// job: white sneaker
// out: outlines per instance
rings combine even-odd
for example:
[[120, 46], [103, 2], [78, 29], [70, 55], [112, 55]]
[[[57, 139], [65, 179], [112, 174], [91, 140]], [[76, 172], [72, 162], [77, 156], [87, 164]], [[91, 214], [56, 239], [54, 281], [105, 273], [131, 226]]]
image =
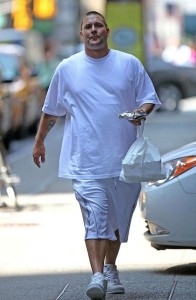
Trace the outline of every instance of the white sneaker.
[[97, 272], [91, 277], [91, 281], [90, 284], [89, 284], [87, 289], [86, 294], [90, 299], [97, 300], [105, 300], [106, 293], [107, 287], [107, 280], [104, 274]]
[[125, 290], [119, 279], [119, 271], [117, 269], [116, 265], [112, 264], [106, 264], [104, 267], [104, 274], [107, 278], [108, 280], [107, 289], [107, 293], [110, 294], [124, 294], [125, 292]]

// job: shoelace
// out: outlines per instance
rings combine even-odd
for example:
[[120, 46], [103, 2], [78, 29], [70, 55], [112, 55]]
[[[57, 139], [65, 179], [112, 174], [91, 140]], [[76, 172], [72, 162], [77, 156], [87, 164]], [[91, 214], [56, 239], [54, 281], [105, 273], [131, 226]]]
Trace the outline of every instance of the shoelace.
[[99, 281], [100, 283], [100, 280], [104, 280], [105, 279], [101, 276], [92, 276], [91, 281], [91, 282], [95, 283], [93, 282], [98, 282]]
[[120, 283], [118, 273], [120, 273], [116, 270], [109, 270], [111, 271], [106, 271], [106, 277], [108, 278], [109, 282], [117, 283], [118, 284]]

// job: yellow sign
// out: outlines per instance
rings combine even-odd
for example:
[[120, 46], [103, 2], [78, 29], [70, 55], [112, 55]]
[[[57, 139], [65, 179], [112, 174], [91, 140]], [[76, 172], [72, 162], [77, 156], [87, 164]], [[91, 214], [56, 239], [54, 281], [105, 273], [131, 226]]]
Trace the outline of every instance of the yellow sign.
[[108, 41], [109, 47], [132, 54], [139, 58], [142, 61], [144, 61], [144, 50], [143, 27], [142, 1], [134, 1], [119, 2], [110, 0], [112, 1], [108, 1], [106, 9], [106, 17], [110, 31], [110, 35]]

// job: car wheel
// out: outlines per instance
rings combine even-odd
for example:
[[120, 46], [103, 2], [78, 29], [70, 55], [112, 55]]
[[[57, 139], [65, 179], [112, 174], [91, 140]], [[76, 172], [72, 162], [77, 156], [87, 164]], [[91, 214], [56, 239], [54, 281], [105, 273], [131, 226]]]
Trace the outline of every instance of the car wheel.
[[157, 89], [157, 93], [162, 104], [161, 109], [161, 110], [170, 111], [174, 111], [178, 109], [178, 106], [179, 102], [183, 97], [182, 91], [180, 89], [177, 85], [169, 83], [163, 83], [165, 84], [161, 84]]

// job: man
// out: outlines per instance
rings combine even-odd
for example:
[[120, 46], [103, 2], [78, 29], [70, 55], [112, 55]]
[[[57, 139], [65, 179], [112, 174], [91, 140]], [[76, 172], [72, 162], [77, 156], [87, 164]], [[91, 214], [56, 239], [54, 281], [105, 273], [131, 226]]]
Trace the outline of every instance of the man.
[[43, 108], [43, 112], [35, 141], [33, 155], [35, 164], [39, 167], [45, 162], [45, 153], [44, 140], [50, 130], [54, 125], [58, 116], [66, 115], [65, 122], [65, 128], [59, 164], [59, 176], [73, 180], [73, 187], [82, 212], [85, 229], [85, 242], [93, 274], [86, 293], [90, 299], [105, 299], [106, 293], [125, 293], [124, 288], [119, 279], [116, 261], [121, 242], [127, 242], [130, 224], [132, 216], [140, 190], [140, 184], [128, 184], [119, 180], [122, 160], [129, 148], [136, 138], [136, 125], [139, 125], [139, 121], [132, 121], [133, 125], [126, 121], [117, 119], [118, 114], [127, 111], [144, 111], [148, 113], [160, 106], [159, 101], [149, 78], [140, 62], [131, 55], [108, 48], [107, 41], [109, 29], [103, 15], [93, 11], [86, 14], [82, 21], [80, 34], [84, 42], [85, 50], [62, 61], [57, 68], [50, 85]]

